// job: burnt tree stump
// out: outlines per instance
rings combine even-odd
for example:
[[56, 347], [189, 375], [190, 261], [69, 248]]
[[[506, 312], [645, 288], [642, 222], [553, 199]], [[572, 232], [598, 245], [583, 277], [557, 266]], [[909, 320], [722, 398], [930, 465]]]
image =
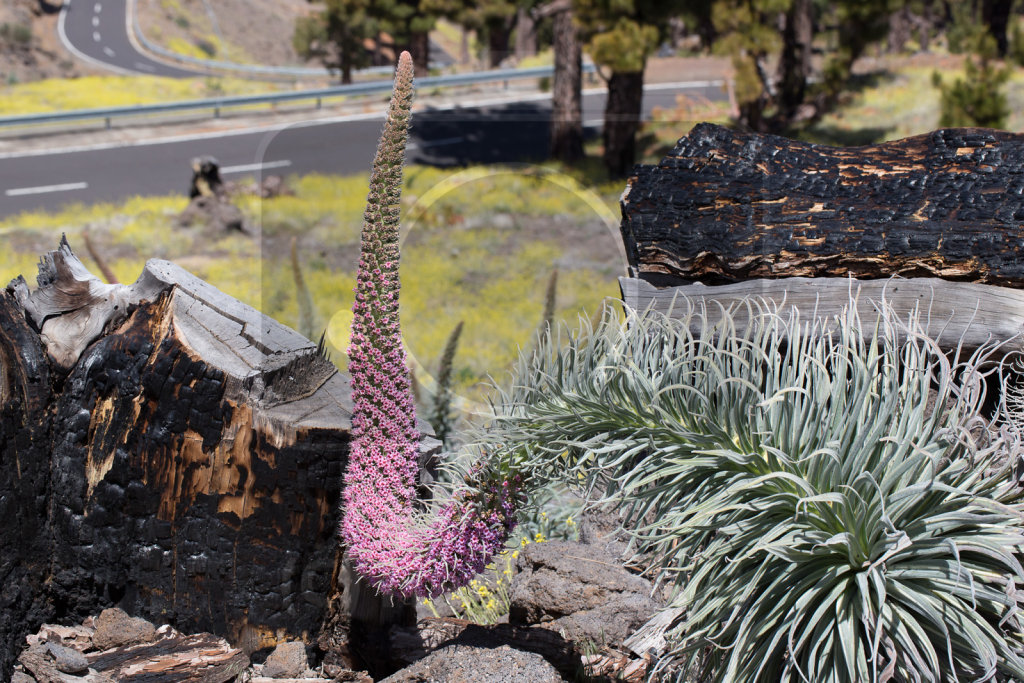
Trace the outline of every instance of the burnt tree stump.
[[1015, 287], [1024, 286], [1024, 135], [981, 129], [949, 129], [869, 147], [837, 148], [798, 142], [775, 136], [739, 133], [711, 124], [698, 124], [657, 166], [639, 166], [622, 197], [622, 233], [632, 275], [658, 286], [687, 284], [694, 281], [714, 286], [758, 278], [827, 277], [883, 278], [895, 275]]
[[331, 644], [343, 653], [360, 619], [375, 627], [414, 620], [411, 606], [382, 600], [357, 583], [345, 567], [337, 536], [341, 478], [348, 450], [351, 397], [348, 383], [312, 342], [166, 261], [150, 261], [134, 285], [105, 285], [91, 275], [64, 243], [41, 259], [37, 290], [18, 277], [0, 295], [0, 622], [0, 679], [7, 678], [28, 634], [45, 622], [71, 622], [111, 606], [187, 632], [209, 631], [250, 652], [291, 638], [314, 642], [329, 623]]

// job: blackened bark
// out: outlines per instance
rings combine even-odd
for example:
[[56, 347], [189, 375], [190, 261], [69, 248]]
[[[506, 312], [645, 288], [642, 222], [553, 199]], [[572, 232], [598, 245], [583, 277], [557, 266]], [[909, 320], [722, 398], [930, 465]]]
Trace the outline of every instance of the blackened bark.
[[108, 286], [93, 278], [65, 244], [40, 265], [40, 288], [30, 293], [24, 280], [16, 279], [0, 296], [0, 576], [0, 680], [6, 680], [26, 635], [45, 621], [77, 620], [111, 606], [188, 632], [209, 631], [250, 652], [286, 639], [311, 640], [328, 621], [339, 649], [358, 654], [353, 625], [382, 628], [414, 618], [409, 603], [390, 604], [341, 570], [343, 555], [337, 537], [342, 472], [347, 458], [351, 404], [347, 380], [303, 337], [167, 262], [151, 261], [136, 284]]
[[0, 672], [0, 680], [9, 680], [11, 669], [25, 643], [24, 636], [35, 631], [51, 614], [45, 582], [50, 575], [49, 551], [52, 545], [46, 525], [51, 486], [49, 453], [52, 415], [49, 410], [51, 386], [50, 368], [39, 335], [28, 323], [18, 303], [10, 292], [4, 291], [0, 293], [0, 521]]
[[636, 161], [636, 135], [640, 125], [643, 95], [643, 70], [634, 72], [613, 72], [608, 81], [608, 93], [605, 111], [603, 136], [604, 146], [604, 162], [610, 176], [615, 178], [627, 176]]
[[742, 134], [709, 124], [699, 124], [658, 166], [640, 166], [622, 197], [622, 231], [632, 275], [659, 285], [700, 281], [711, 286], [756, 278], [805, 277], [928, 277], [1024, 288], [1024, 248], [1019, 227], [1024, 220], [1024, 135], [981, 129], [949, 129], [869, 147], [835, 148], [808, 144], [768, 135]]
[[581, 86], [582, 74], [580, 41], [573, 21], [571, 9], [554, 14], [553, 23], [555, 68], [552, 86], [552, 115], [550, 145], [551, 157], [572, 164], [583, 157], [583, 136]]

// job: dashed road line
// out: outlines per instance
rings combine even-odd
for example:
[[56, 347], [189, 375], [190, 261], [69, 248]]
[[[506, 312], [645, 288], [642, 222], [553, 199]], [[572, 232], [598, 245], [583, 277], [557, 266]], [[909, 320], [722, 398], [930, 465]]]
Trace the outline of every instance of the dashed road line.
[[139, 70], [151, 73], [155, 73], [155, 68], [151, 65], [136, 61], [134, 67]]
[[108, 57], [113, 58], [116, 56], [115, 51], [108, 46], [104, 46], [103, 51]]
[[21, 188], [14, 188], [5, 190], [5, 195], [11, 197], [59, 192], [80, 190], [88, 188], [88, 183], [84, 182], [76, 182], [74, 183], [69, 183], [41, 186]]
[[101, 42], [101, 37], [99, 32], [98, 31], [94, 31], [92, 35], [94, 41], [97, 42]]
[[93, 16], [92, 19], [92, 23], [93, 27], [98, 27], [100, 23], [100, 17], [98, 16]]

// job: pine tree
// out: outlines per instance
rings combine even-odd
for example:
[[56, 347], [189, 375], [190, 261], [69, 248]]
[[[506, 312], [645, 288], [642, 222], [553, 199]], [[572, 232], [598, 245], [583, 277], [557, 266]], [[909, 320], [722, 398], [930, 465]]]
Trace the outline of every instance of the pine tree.
[[980, 33], [975, 37], [976, 56], [969, 57], [965, 63], [965, 77], [956, 79], [952, 84], [944, 84], [936, 72], [933, 77], [934, 82], [941, 92], [941, 111], [940, 126], [945, 127], [977, 126], [991, 128], [1003, 128], [1010, 113], [1006, 94], [1002, 89], [1010, 77], [1010, 68], [997, 66], [994, 62], [997, 50], [995, 39], [989, 33]]
[[641, 120], [644, 70], [648, 59], [662, 41], [669, 24], [668, 19], [681, 13], [687, 3], [682, 0], [574, 0], [574, 11], [582, 32], [587, 39], [587, 51], [595, 63], [611, 73], [606, 77], [608, 88], [603, 135], [604, 145], [604, 163], [611, 177], [622, 177], [628, 174], [636, 160], [636, 136]]
[[340, 71], [342, 84], [351, 83], [353, 70], [369, 65], [370, 56], [365, 47], [365, 40], [378, 37], [379, 23], [372, 11], [373, 0], [326, 0], [323, 11], [301, 19], [297, 22], [293, 36], [293, 46], [300, 55], [308, 59], [315, 58], [320, 60], [327, 69]]

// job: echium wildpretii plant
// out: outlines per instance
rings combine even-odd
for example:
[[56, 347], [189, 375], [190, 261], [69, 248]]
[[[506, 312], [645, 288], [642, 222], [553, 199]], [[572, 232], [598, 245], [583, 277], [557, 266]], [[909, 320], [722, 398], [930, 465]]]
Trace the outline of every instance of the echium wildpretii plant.
[[343, 495], [342, 536], [355, 569], [381, 592], [403, 596], [435, 596], [467, 582], [484, 568], [491, 555], [502, 548], [512, 528], [520, 495], [519, 480], [501, 467], [485, 463], [476, 467], [467, 479], [467, 487], [450, 498], [431, 519], [415, 507], [419, 435], [399, 321], [399, 222], [404, 154], [411, 115], [413, 67], [409, 53], [402, 53], [397, 67], [393, 95], [373, 165], [362, 233], [350, 348], [348, 352], [354, 407], [351, 445]]

